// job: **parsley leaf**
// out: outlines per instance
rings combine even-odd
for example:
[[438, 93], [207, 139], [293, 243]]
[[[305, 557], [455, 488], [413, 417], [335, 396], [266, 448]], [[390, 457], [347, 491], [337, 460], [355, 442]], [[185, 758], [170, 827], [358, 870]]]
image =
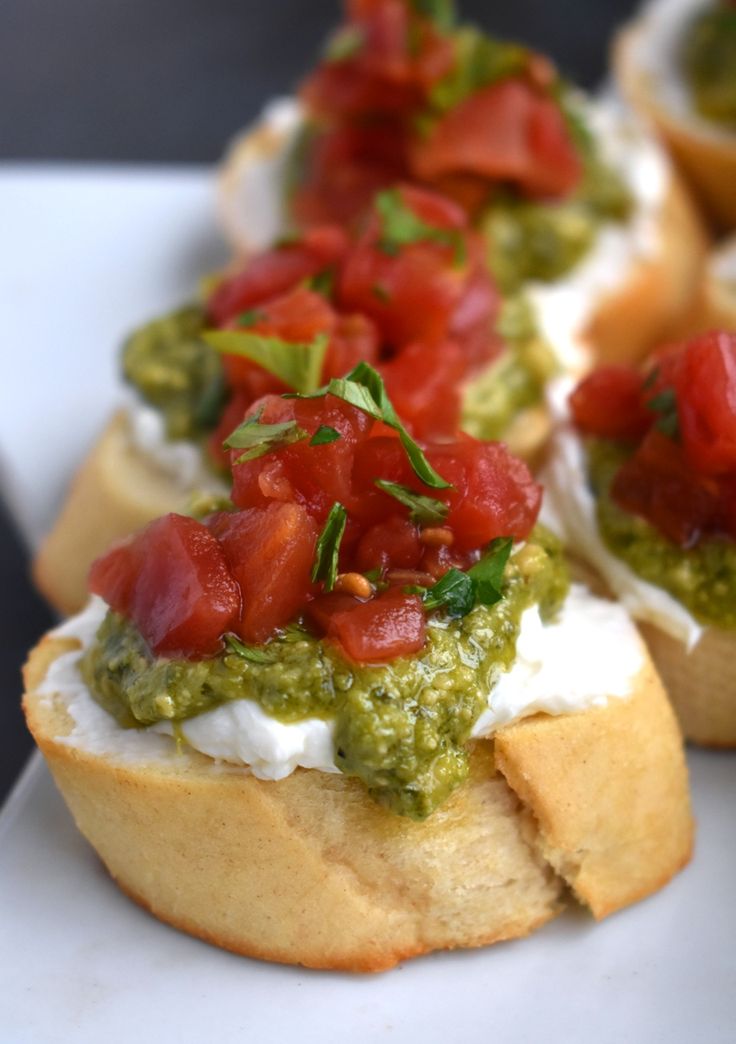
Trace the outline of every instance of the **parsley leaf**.
[[446, 32], [452, 29], [456, 21], [456, 16], [454, 0], [412, 0], [412, 5], [417, 14], [423, 15], [432, 21], [441, 31]]
[[246, 451], [234, 462], [239, 464], [245, 461], [253, 460], [299, 441], [307, 436], [306, 432], [298, 426], [294, 420], [272, 424], [262, 424], [260, 420], [262, 410], [257, 415], [248, 418], [235, 429], [222, 444], [224, 448], [246, 449]]
[[335, 270], [332, 268], [326, 268], [306, 280], [305, 284], [306, 288], [329, 299], [333, 295], [335, 280]]
[[390, 189], [380, 193], [376, 196], [374, 205], [381, 219], [381, 234], [378, 245], [383, 252], [390, 256], [396, 256], [402, 247], [419, 242], [431, 242], [452, 248], [454, 252], [454, 263], [459, 267], [465, 263], [467, 254], [465, 239], [461, 230], [438, 228], [427, 223], [417, 216], [405, 202], [399, 189]]
[[513, 544], [512, 537], [494, 539], [480, 560], [467, 571], [473, 582], [476, 601], [480, 604], [489, 606], [494, 604], [501, 599], [504, 571], [510, 556]]
[[477, 604], [489, 606], [501, 600], [504, 571], [509, 558], [513, 543], [512, 537], [493, 540], [483, 557], [466, 572], [453, 567], [431, 588], [423, 593], [424, 608], [429, 611], [442, 608], [452, 617], [461, 617], [467, 615]]
[[225, 634], [225, 641], [230, 650], [242, 658], [250, 662], [260, 664], [267, 664], [274, 663], [278, 654], [273, 651], [266, 648], [262, 648], [247, 646], [236, 636], [232, 634]]
[[423, 596], [424, 608], [429, 611], [443, 607], [450, 617], [461, 617], [466, 615], [473, 609], [475, 602], [475, 593], [473, 580], [468, 573], [453, 567]]
[[365, 42], [364, 32], [361, 27], [348, 25], [338, 30], [329, 40], [325, 49], [324, 55], [325, 61], [337, 63], [351, 59], [363, 49]]
[[254, 326], [264, 318], [264, 313], [258, 309], [250, 309], [240, 314], [237, 318], [237, 326], [248, 328]]
[[310, 440], [310, 446], [316, 446], [329, 444], [340, 439], [342, 435], [336, 429], [330, 426], [323, 425], [319, 427]]
[[415, 473], [426, 485], [438, 489], [452, 489], [452, 485], [442, 478], [429, 463], [420, 447], [411, 437], [401, 422], [387, 394], [383, 380], [379, 373], [366, 362], [360, 362], [352, 371], [343, 378], [333, 378], [327, 386], [312, 394], [296, 397], [318, 398], [330, 394], [347, 402], [397, 431], [406, 454]]
[[442, 501], [419, 494], [404, 485], [381, 479], [377, 479], [374, 484], [385, 492], [410, 509], [410, 517], [412, 521], [425, 525], [437, 525], [442, 523], [448, 514], [449, 506]]
[[323, 364], [328, 345], [328, 336], [319, 333], [311, 343], [290, 342], [248, 331], [218, 330], [205, 332], [202, 337], [211, 347], [222, 353], [247, 358], [259, 365], [299, 393], [308, 394], [315, 391], [319, 386]]
[[337, 576], [339, 551], [347, 520], [347, 510], [337, 501], [333, 506], [327, 518], [325, 525], [317, 542], [315, 558], [311, 575], [312, 582], [323, 581], [325, 592], [333, 590]]
[[679, 435], [679, 421], [675, 389], [669, 386], [646, 401], [646, 408], [659, 415], [654, 425], [655, 429], [671, 439], [677, 439]]

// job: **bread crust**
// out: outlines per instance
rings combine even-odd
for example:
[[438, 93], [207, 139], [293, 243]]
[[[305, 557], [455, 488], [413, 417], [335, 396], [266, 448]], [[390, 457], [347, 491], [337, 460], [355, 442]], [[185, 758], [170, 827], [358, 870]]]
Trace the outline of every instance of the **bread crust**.
[[672, 170], [668, 188], [659, 214], [659, 243], [657, 253], [634, 264], [625, 284], [601, 300], [585, 332], [597, 361], [603, 363], [636, 363], [658, 344], [676, 331], [691, 312], [704, 277], [708, 240], [703, 224], [682, 182]]
[[671, 152], [679, 167], [712, 220], [723, 229], [736, 229], [736, 134], [710, 134], [702, 130], [696, 122], [678, 119], [659, 102], [651, 76], [637, 66], [636, 55], [645, 26], [643, 21], [638, 20], [618, 33], [615, 39], [612, 52], [612, 61], [615, 78], [624, 95], [632, 106], [651, 121]]
[[376, 806], [360, 783], [342, 776], [301, 769], [279, 782], [259, 781], [240, 768], [221, 767], [193, 752], [145, 762], [92, 754], [63, 743], [73, 724], [60, 698], [35, 693], [53, 660], [76, 643], [47, 636], [31, 654], [25, 670], [24, 708], [29, 726], [78, 825], [122, 889], [159, 918], [194, 935], [241, 954], [317, 968], [376, 971], [431, 950], [478, 946], [525, 935], [558, 914], [567, 883], [599, 918], [657, 889], [688, 860], [693, 839], [686, 773], [678, 729], [652, 667], [644, 669], [631, 700], [612, 700], [606, 708], [551, 720], [543, 715], [501, 731], [495, 740], [473, 744], [470, 778], [430, 820], [415, 824]]
[[641, 623], [640, 628], [666, 687], [687, 739], [700, 745], [718, 748], [736, 748], [736, 678], [733, 667], [736, 656], [736, 631], [708, 627], [695, 648], [689, 653], [683, 644], [651, 624]]
[[113, 417], [77, 473], [53, 527], [42, 543], [33, 565], [34, 581], [48, 600], [63, 616], [78, 611], [88, 599], [87, 576], [91, 563], [114, 543], [156, 518], [171, 511], [182, 510], [188, 495], [176, 482], [133, 446], [125, 413], [121, 411]]
[[683, 323], [678, 333], [682, 336], [688, 336], [712, 330], [736, 330], [736, 278], [725, 280], [719, 275], [719, 266], [728, 259], [733, 270], [736, 274], [736, 235], [732, 235], [722, 242], [712, 254], [691, 313]]

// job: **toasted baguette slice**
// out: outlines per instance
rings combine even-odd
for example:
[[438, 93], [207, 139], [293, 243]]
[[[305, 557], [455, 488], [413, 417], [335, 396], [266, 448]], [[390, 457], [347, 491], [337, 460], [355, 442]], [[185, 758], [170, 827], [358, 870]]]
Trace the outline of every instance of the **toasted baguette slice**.
[[676, 331], [691, 311], [705, 272], [708, 240], [703, 225], [687, 192], [679, 178], [672, 171], [669, 187], [659, 215], [659, 246], [655, 255], [634, 265], [625, 284], [601, 300], [585, 334], [597, 360], [604, 363], [636, 363], [653, 348]]
[[736, 234], [723, 241], [710, 257], [701, 289], [691, 314], [683, 324], [681, 332], [683, 336], [700, 333], [709, 330], [736, 330]]
[[[616, 82], [630, 104], [653, 123], [686, 178], [711, 218], [724, 229], [736, 229], [736, 134], [709, 127], [702, 120], [675, 113], [663, 102], [656, 82], [649, 71], [642, 67], [639, 57], [646, 47], [656, 47], [658, 42], [649, 33], [645, 14], [619, 33], [614, 41], [612, 60]], [[678, 18], [677, 5], [673, 5], [672, 19]]]
[[176, 482], [132, 445], [125, 413], [114, 416], [76, 475], [61, 511], [51, 531], [42, 544], [33, 566], [34, 581], [50, 603], [64, 616], [79, 610], [88, 599], [87, 576], [91, 562], [114, 543], [157, 517], [183, 508], [188, 496]]
[[686, 737], [697, 744], [719, 748], [736, 748], [736, 678], [733, 665], [736, 658], [736, 631], [708, 628], [694, 649], [689, 654], [681, 643], [650, 624], [641, 624], [640, 628], [663, 680]]
[[502, 730], [495, 740], [475, 743], [470, 778], [440, 810], [421, 824], [395, 816], [375, 804], [360, 783], [343, 776], [302, 769], [278, 782], [259, 781], [242, 769], [220, 766], [191, 751], [142, 761], [93, 754], [63, 742], [74, 726], [62, 697], [36, 693], [54, 659], [76, 643], [48, 637], [31, 654], [25, 669], [27, 722], [78, 825], [123, 890], [158, 917], [183, 930], [241, 954], [317, 968], [375, 971], [388, 968], [402, 959], [434, 950], [478, 946], [527, 934], [559, 912], [567, 887], [600, 918], [660, 888], [690, 857], [693, 831], [684, 758], [675, 720], [651, 664], [645, 665], [631, 699], [612, 699], [606, 708], [555, 718], [540, 715]]

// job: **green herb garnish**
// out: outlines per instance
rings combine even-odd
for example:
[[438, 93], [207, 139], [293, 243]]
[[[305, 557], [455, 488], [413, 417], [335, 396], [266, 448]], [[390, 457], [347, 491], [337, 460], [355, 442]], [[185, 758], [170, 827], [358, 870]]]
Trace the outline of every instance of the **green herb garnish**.
[[405, 506], [409, 508], [411, 520], [421, 525], [438, 525], [444, 521], [448, 513], [448, 505], [442, 501], [417, 493], [413, 490], [403, 485], [383, 479], [377, 479], [374, 484]]
[[679, 423], [676, 394], [674, 388], [670, 387], [664, 389], [646, 402], [646, 408], [659, 415], [653, 428], [671, 439], [677, 439], [679, 435]]
[[249, 328], [260, 322], [264, 317], [263, 311], [256, 309], [250, 309], [240, 314], [237, 318], [237, 325], [241, 327]]
[[342, 504], [336, 502], [331, 509], [321, 534], [317, 542], [315, 559], [311, 575], [312, 582], [323, 581], [325, 591], [329, 592], [333, 589], [337, 577], [340, 546], [347, 522], [347, 511]]
[[390, 256], [396, 256], [402, 247], [420, 242], [430, 242], [449, 247], [454, 251], [454, 264], [461, 266], [465, 263], [467, 254], [465, 240], [461, 231], [456, 229], [441, 229], [427, 223], [417, 216], [406, 204], [399, 189], [390, 189], [378, 194], [375, 199], [375, 207], [381, 219], [381, 234], [378, 245], [381, 250]]
[[334, 290], [335, 272], [333, 268], [326, 268], [305, 281], [306, 288], [329, 299], [332, 295]]
[[491, 606], [501, 599], [504, 571], [510, 555], [513, 543], [512, 538], [498, 538], [491, 542], [482, 558], [466, 572], [452, 567], [431, 589], [413, 588], [411, 592], [422, 594], [425, 609], [429, 611], [441, 608], [451, 617], [461, 617], [467, 615], [476, 604]]
[[456, 21], [456, 16], [454, 0], [412, 0], [412, 6], [416, 13], [424, 16], [429, 19], [443, 32], [447, 32], [452, 29]]
[[486, 606], [491, 606], [501, 599], [504, 572], [510, 556], [514, 540], [510, 537], [506, 537], [493, 540], [480, 560], [467, 571], [473, 582], [476, 602]]
[[475, 602], [475, 594], [473, 581], [468, 573], [453, 567], [430, 589], [425, 592], [423, 596], [424, 608], [429, 611], [442, 608], [452, 617], [461, 617], [466, 615], [473, 609]]
[[390, 427], [398, 432], [400, 440], [415, 473], [427, 486], [439, 489], [449, 489], [453, 487], [440, 476], [430, 464], [419, 446], [406, 430], [395, 411], [387, 394], [383, 380], [378, 372], [366, 362], [360, 362], [345, 378], [333, 378], [326, 387], [309, 397], [321, 397], [329, 393], [347, 402]]
[[248, 418], [235, 429], [222, 444], [225, 449], [243, 449], [247, 451], [235, 460], [236, 464], [255, 459], [288, 446], [307, 437], [307, 432], [299, 428], [295, 420], [272, 424], [263, 424], [259, 421], [263, 411], [259, 411], [258, 415]]
[[211, 347], [222, 353], [247, 358], [280, 379], [289, 387], [302, 394], [309, 394], [319, 387], [322, 370], [329, 339], [325, 334], [318, 334], [311, 343], [289, 342], [277, 338], [246, 331], [217, 330], [204, 333], [203, 338]]
[[340, 439], [341, 435], [334, 427], [324, 425], [319, 427], [310, 440], [310, 446], [317, 446], [329, 444]]
[[279, 652], [273, 652], [265, 648], [254, 647], [245, 645], [239, 638], [232, 634], [225, 634], [225, 641], [230, 650], [242, 658], [250, 662], [258, 664], [267, 664], [275, 662]]
[[361, 51], [365, 43], [364, 31], [358, 26], [345, 26], [332, 35], [328, 42], [324, 52], [325, 61], [336, 63], [351, 59]]

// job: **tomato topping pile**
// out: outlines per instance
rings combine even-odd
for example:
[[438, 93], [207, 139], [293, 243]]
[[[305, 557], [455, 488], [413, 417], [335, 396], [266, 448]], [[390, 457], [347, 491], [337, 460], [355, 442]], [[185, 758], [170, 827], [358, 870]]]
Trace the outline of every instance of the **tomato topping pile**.
[[443, 587], [471, 580], [463, 571], [478, 568], [489, 545], [500, 539], [507, 556], [511, 540], [526, 540], [536, 520], [542, 495], [524, 463], [513, 458], [503, 444], [483, 443], [462, 434], [451, 441], [416, 443], [399, 420], [378, 373], [365, 364], [313, 397], [268, 395], [256, 402], [230, 440], [234, 511], [219, 511], [200, 521], [176, 515], [165, 516], [93, 564], [89, 586], [115, 610], [133, 621], [155, 654], [196, 658], [216, 654], [229, 632], [248, 644], [261, 644], [299, 618], [357, 662], [380, 662], [417, 652], [425, 643], [427, 613], [443, 606]]
[[[347, 373], [362, 360], [382, 369], [400, 412], [413, 432], [424, 438], [455, 434], [460, 420], [461, 383], [500, 352], [503, 343], [494, 331], [500, 299], [484, 264], [481, 244], [460, 207], [432, 191], [401, 185], [377, 196], [359, 235], [351, 240], [335, 226], [321, 226], [254, 258], [217, 284], [207, 304], [211, 325], [238, 335], [243, 355], [221, 347], [231, 398], [210, 441], [212, 457], [223, 466], [222, 442], [240, 422], [251, 403], [269, 393], [313, 390], [318, 384]], [[312, 389], [299, 386], [296, 355], [307, 347], [324, 351]], [[288, 348], [277, 366], [266, 365], [274, 353], [274, 338]], [[291, 366], [288, 346], [295, 345]]]
[[[508, 186], [532, 198], [563, 198], [575, 189], [582, 175], [581, 160], [556, 96], [557, 74], [549, 62], [531, 51], [482, 37], [476, 30], [455, 31], [449, 5], [434, 5], [408, 0], [348, 0], [345, 21], [329, 42], [324, 59], [302, 85], [301, 98], [312, 121], [303, 149], [303, 168], [292, 201], [294, 219], [303, 226], [333, 221], [349, 222], [364, 212], [377, 189], [405, 180], [431, 185], [456, 199], [472, 214], [497, 186]], [[474, 33], [479, 46], [472, 52], [467, 49], [467, 32]]]
[[614, 478], [611, 494], [619, 506], [646, 519], [670, 540], [686, 548], [714, 534], [736, 539], [736, 333], [712, 331], [686, 342], [662, 349], [650, 360], [646, 374], [627, 367], [603, 367], [584, 380], [570, 397], [573, 420], [583, 434], [631, 442], [633, 452]]

